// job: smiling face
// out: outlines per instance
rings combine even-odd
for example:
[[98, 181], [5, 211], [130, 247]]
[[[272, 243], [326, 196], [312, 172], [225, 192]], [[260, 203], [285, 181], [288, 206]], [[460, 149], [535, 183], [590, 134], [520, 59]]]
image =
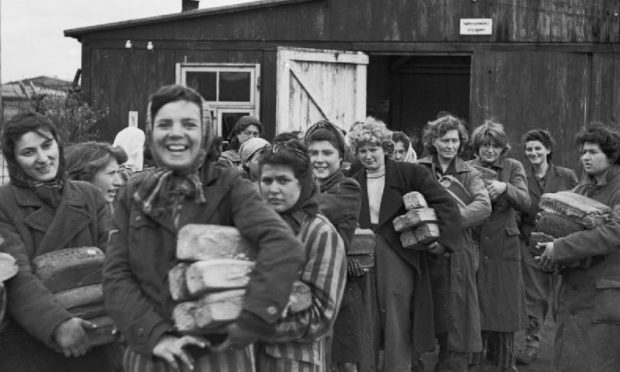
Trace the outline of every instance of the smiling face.
[[489, 139], [489, 141], [485, 143], [480, 146], [478, 154], [482, 163], [491, 164], [498, 160], [502, 153], [504, 148], [493, 141]]
[[202, 144], [202, 140], [201, 115], [200, 108], [196, 103], [185, 101], [175, 101], [166, 104], [159, 109], [155, 116], [153, 123], [153, 151], [156, 152], [163, 163], [163, 165], [173, 170], [183, 170], [189, 168], [198, 155]]
[[246, 129], [242, 131], [237, 135], [237, 139], [238, 139], [240, 145], [247, 141], [248, 139], [253, 138], [258, 138], [260, 134], [259, 128], [257, 126], [253, 125], [249, 125]]
[[120, 175], [118, 162], [112, 157], [106, 166], [95, 173], [92, 183], [99, 189], [107, 202], [113, 202], [119, 189], [122, 184], [122, 179]]
[[443, 136], [436, 139], [433, 143], [433, 145], [437, 152], [439, 158], [444, 161], [450, 161], [456, 157], [458, 153], [460, 146], [460, 142], [459, 131], [455, 129], [446, 132]]
[[358, 157], [363, 165], [367, 170], [374, 171], [381, 169], [385, 166], [385, 153], [383, 149], [380, 145], [372, 144], [365, 144], [358, 149]]
[[547, 157], [551, 151], [545, 147], [540, 141], [535, 140], [533, 141], [529, 141], [525, 143], [525, 155], [532, 165], [536, 166], [543, 165], [547, 163]]
[[321, 140], [323, 141], [314, 141], [310, 143], [308, 148], [314, 176], [318, 179], [326, 179], [340, 169], [342, 158], [337, 148], [329, 141]]
[[284, 213], [293, 207], [299, 199], [301, 194], [301, 186], [299, 181], [295, 176], [293, 171], [290, 166], [263, 164], [260, 179], [260, 189], [262, 197], [273, 209], [279, 213]]
[[57, 143], [49, 131], [40, 129], [41, 134], [35, 131], [25, 133], [15, 144], [15, 157], [17, 163], [26, 175], [38, 181], [45, 182], [53, 180], [57, 175], [59, 163], [59, 149]]
[[581, 156], [581, 160], [584, 167], [584, 171], [589, 175], [594, 177], [598, 177], [602, 175], [606, 170], [610, 168], [611, 164], [609, 159], [601, 149], [598, 143], [585, 142], [582, 147]]

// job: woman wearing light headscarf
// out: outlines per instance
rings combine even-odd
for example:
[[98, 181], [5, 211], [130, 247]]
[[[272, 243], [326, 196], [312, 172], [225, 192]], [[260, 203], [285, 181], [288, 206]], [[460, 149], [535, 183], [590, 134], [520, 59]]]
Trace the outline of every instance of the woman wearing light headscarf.
[[141, 129], [134, 127], [128, 127], [123, 129], [116, 135], [113, 146], [117, 146], [123, 149], [127, 155], [127, 161], [121, 165], [121, 175], [125, 183], [135, 172], [143, 171], [145, 135]]
[[413, 147], [409, 138], [404, 132], [398, 131], [393, 131], [392, 134], [392, 141], [394, 144], [394, 151], [392, 157], [393, 161], [401, 161], [411, 163], [415, 163], [417, 159], [417, 155]]
[[[160, 87], [150, 98], [147, 136], [157, 168], [142, 172], [133, 177], [121, 191], [114, 216], [114, 229], [111, 234], [104, 269], [104, 297], [106, 306], [128, 343], [124, 364], [126, 372], [187, 370], [202, 371], [254, 371], [254, 362], [249, 345], [261, 336], [274, 333], [276, 323], [283, 311], [303, 260], [302, 246], [279, 216], [263, 202], [248, 182], [240, 182], [239, 172], [216, 166], [210, 148], [212, 137], [210, 123], [202, 119], [202, 97], [192, 89], [177, 85]], [[216, 339], [182, 335], [176, 332], [172, 320], [173, 303], [166, 274], [177, 263], [176, 252], [177, 231], [189, 223], [235, 226], [245, 238], [259, 250], [256, 266], [252, 271], [244, 300], [244, 307], [236, 321], [224, 328], [224, 341], [216, 345]]]

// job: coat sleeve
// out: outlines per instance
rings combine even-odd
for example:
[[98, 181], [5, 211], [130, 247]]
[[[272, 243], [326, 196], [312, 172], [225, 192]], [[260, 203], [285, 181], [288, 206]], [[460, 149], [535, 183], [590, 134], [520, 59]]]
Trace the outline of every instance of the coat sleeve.
[[506, 182], [506, 190], [504, 196], [515, 210], [519, 212], [525, 212], [529, 209], [531, 202], [528, 189], [527, 178], [524, 167], [520, 162], [514, 160], [509, 163], [507, 161], [507, 165], [510, 164], [510, 173], [508, 182]]
[[492, 209], [490, 199], [484, 183], [478, 171], [471, 167], [471, 170], [468, 183], [466, 186], [474, 200], [466, 206], [460, 207], [462, 226], [464, 228], [469, 228], [477, 226], [481, 224], [490, 216]]
[[132, 270], [129, 257], [129, 208], [131, 200], [126, 187], [121, 193], [115, 210], [112, 228], [110, 232], [103, 272], [103, 280], [104, 300], [106, 309], [126, 338], [128, 342], [137, 352], [147, 355], [151, 355], [153, 349], [163, 334], [172, 330], [171, 323], [156, 312], [155, 307], [144, 294]]
[[53, 336], [56, 327], [65, 321], [73, 317], [61, 304], [57, 302], [54, 296], [35, 274], [31, 265], [31, 258], [27, 251], [25, 244], [13, 221], [4, 210], [0, 212], [0, 235], [2, 243], [0, 250], [13, 256], [16, 260], [19, 270], [18, 274], [7, 283], [8, 309], [11, 317], [29, 333], [42, 342], [50, 346], [55, 343]]
[[326, 192], [318, 195], [318, 199], [321, 211], [330, 221], [334, 226], [344, 241], [345, 249], [348, 253], [358, 222], [358, 218], [361, 205], [361, 189], [357, 181], [350, 178], [345, 178], [340, 184], [340, 189], [338, 193], [332, 193]]
[[232, 183], [230, 193], [230, 204], [233, 223], [243, 236], [259, 248], [254, 270], [250, 274], [250, 279], [244, 300], [243, 311], [238, 321], [240, 326], [260, 332], [268, 332], [273, 330], [273, 326], [286, 306], [294, 281], [298, 278], [300, 269], [304, 261], [303, 247], [292, 231], [273, 209], [269, 207], [261, 198], [249, 182], [241, 180]]
[[338, 233], [333, 229], [325, 224], [316, 224], [316, 220], [308, 230], [302, 232], [302, 239], [306, 244], [307, 260], [300, 278], [311, 290], [312, 302], [311, 307], [306, 310], [296, 313], [290, 313], [277, 322], [275, 335], [263, 339], [268, 342], [279, 342], [298, 341], [311, 342], [329, 333], [339, 309], [344, 289], [346, 278], [346, 269], [345, 254], [343, 242]]

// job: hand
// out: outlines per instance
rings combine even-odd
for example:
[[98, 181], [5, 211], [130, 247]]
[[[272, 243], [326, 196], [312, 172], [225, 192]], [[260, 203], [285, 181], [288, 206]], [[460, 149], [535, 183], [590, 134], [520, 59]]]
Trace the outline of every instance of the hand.
[[259, 338], [259, 334], [253, 332], [239, 327], [237, 323], [232, 323], [226, 327], [226, 331], [227, 335], [226, 339], [221, 344], [211, 348], [215, 352], [226, 352], [232, 350], [240, 350], [255, 342]]
[[500, 196], [506, 192], [507, 186], [505, 182], [495, 181], [491, 181], [486, 184], [486, 187], [489, 194], [489, 196], [492, 200], [496, 200]]
[[88, 337], [84, 329], [97, 329], [96, 325], [80, 318], [75, 317], [69, 319], [58, 325], [54, 331], [54, 339], [58, 346], [59, 351], [63, 353], [67, 357], [73, 356], [76, 357], [86, 354], [89, 348]]
[[353, 258], [349, 258], [348, 260], [347, 267], [347, 271], [350, 276], [355, 277], [360, 277], [365, 275], [368, 270], [363, 268], [357, 259]]
[[208, 347], [208, 342], [204, 339], [199, 337], [189, 336], [177, 337], [169, 335], [163, 335], [153, 350], [153, 355], [163, 359], [175, 370], [179, 371], [180, 369], [177, 362], [177, 358], [191, 370], [194, 370], [194, 362], [192, 358], [183, 348], [188, 345], [194, 345], [203, 348]]
[[540, 256], [536, 256], [535, 259], [539, 264], [540, 269], [545, 272], [554, 272], [558, 268], [558, 264], [553, 260], [554, 244], [553, 242], [539, 242], [536, 247], [540, 250], [545, 250]]
[[428, 245], [427, 251], [432, 254], [438, 256], [442, 255], [447, 256], [448, 254], [446, 250], [445, 246], [437, 241], [436, 241]]

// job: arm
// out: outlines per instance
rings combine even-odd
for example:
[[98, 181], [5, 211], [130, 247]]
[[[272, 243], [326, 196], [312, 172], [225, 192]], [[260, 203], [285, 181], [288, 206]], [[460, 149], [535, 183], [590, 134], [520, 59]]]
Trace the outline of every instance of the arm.
[[340, 185], [337, 193], [326, 192], [320, 193], [317, 197], [320, 207], [321, 213], [325, 215], [337, 230], [344, 242], [346, 251], [348, 252], [358, 221], [359, 212], [361, 205], [361, 189], [358, 183], [354, 180], [350, 178], [344, 178]]
[[162, 318], [155, 310], [153, 305], [143, 293], [133, 273], [129, 258], [129, 208], [132, 199], [125, 187], [121, 192], [118, 204], [115, 209], [113, 228], [110, 232], [110, 236], [104, 264], [103, 276], [104, 301], [107, 310], [127, 339], [129, 343], [136, 351], [146, 355], [151, 355], [156, 344], [166, 332], [172, 329], [170, 322]]
[[477, 171], [472, 168], [468, 184], [466, 186], [468, 190], [474, 199], [471, 203], [464, 207], [460, 207], [462, 226], [464, 228], [470, 228], [482, 224], [490, 215], [492, 210], [490, 198], [489, 197], [484, 182]]
[[300, 279], [311, 288], [312, 304], [307, 310], [297, 313], [290, 313], [276, 323], [276, 331], [274, 335], [263, 338], [266, 342], [286, 342], [295, 340], [306, 341], [313, 341], [329, 332], [337, 314], [345, 286], [346, 270], [345, 254], [343, 243], [337, 232], [324, 224], [316, 224], [316, 217], [310, 227], [309, 231], [302, 231], [302, 236], [307, 235], [305, 241], [308, 259]]
[[508, 182], [506, 182], [506, 189], [504, 196], [513, 207], [518, 211], [524, 212], [528, 210], [531, 202], [530, 200], [527, 182], [527, 177], [523, 165], [517, 161], [512, 161], [505, 164], [512, 164], [511, 169], [510, 178]]

